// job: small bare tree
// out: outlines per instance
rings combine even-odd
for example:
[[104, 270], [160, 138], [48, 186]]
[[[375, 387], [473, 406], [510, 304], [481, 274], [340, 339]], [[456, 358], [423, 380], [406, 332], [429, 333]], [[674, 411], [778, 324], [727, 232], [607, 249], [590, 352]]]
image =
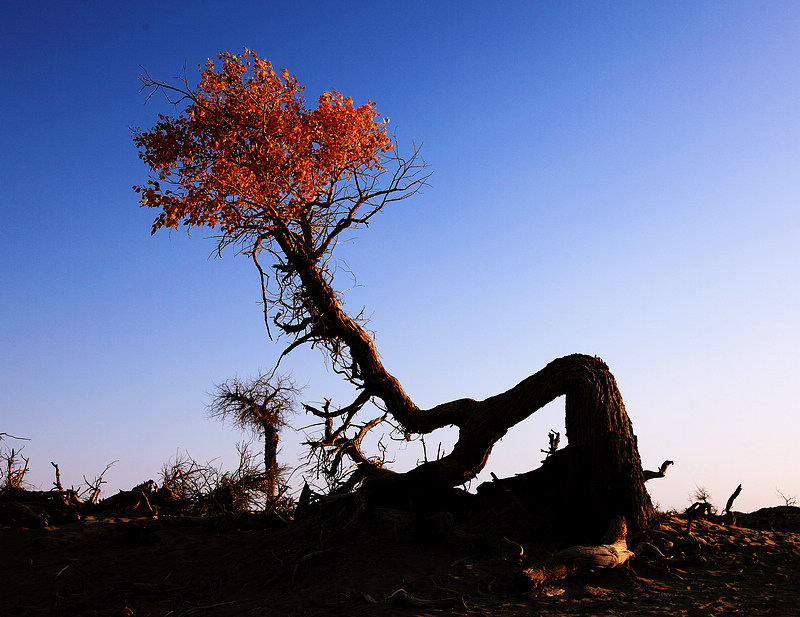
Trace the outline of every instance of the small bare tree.
[[[24, 488], [25, 484], [25, 477], [29, 470], [29, 459], [20, 453], [24, 446], [18, 449], [13, 448], [9, 449], [3, 448], [0, 452], [0, 491], [14, 488], [19, 489]], [[18, 437], [5, 432], [0, 432], [0, 442], [6, 438], [23, 441], [28, 441], [28, 438]]]
[[239, 429], [252, 432], [264, 438], [264, 462], [267, 499], [275, 499], [281, 469], [277, 463], [278, 435], [280, 428], [286, 424], [286, 418], [294, 409], [296, 397], [299, 391], [289, 378], [260, 374], [256, 377], [248, 380], [235, 378], [218, 385], [209, 408], [209, 416], [223, 420], [231, 420]]
[[107, 483], [102, 479], [107, 471], [119, 461], [115, 460], [108, 464], [99, 476], [95, 477], [93, 481], [88, 480], [84, 474], [83, 479], [88, 488], [81, 492], [81, 496], [88, 495], [85, 499], [85, 503], [93, 504], [96, 503], [101, 491], [102, 484]]
[[780, 489], [776, 488], [776, 493], [780, 498], [784, 500], [784, 506], [797, 506], [797, 498], [794, 496], [788, 496], [782, 493]]
[[23, 489], [26, 485], [25, 477], [29, 471], [29, 459], [20, 453], [22, 449], [12, 449], [0, 451], [0, 491], [15, 489]]

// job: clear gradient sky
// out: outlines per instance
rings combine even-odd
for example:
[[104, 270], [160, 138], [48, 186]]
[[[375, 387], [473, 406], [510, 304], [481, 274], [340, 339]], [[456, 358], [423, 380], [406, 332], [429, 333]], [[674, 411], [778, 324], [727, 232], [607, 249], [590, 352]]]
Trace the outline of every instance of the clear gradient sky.
[[[248, 47], [299, 77], [309, 104], [333, 87], [360, 103], [373, 99], [406, 150], [416, 141], [434, 175], [424, 193], [387, 211], [341, 253], [360, 285], [345, 296], [349, 307], [365, 307], [386, 365], [420, 407], [463, 397], [483, 398], [507, 389], [555, 358], [575, 351], [603, 357], [615, 374], [635, 428], [645, 468], [675, 460], [666, 478], [647, 483], [654, 500], [664, 508], [683, 508], [698, 485], [706, 488], [720, 507], [740, 482], [744, 489], [735, 506], [743, 511], [784, 503], [775, 490], [800, 497], [800, 386], [795, 348], [800, 339], [800, 4], [792, 2], [235, 2], [31, 2], [4, 4], [0, 28], [5, 67], [0, 83], [4, 120], [0, 138], [0, 261], [0, 430], [25, 437], [33, 484], [49, 489], [55, 460], [65, 483], [77, 485], [115, 459], [106, 494], [156, 476], [162, 465], [179, 451], [233, 465], [238, 432], [204, 416], [215, 383], [270, 368], [281, 350], [264, 335], [257, 276], [247, 259], [209, 258], [214, 245], [202, 232], [148, 235], [154, 212], [141, 209], [131, 187], [147, 178], [127, 127], [149, 127], [169, 106], [138, 92], [140, 66], [162, 79], [178, 75], [186, 64], [191, 81], [206, 58]], [[556, 402], [514, 429], [495, 449], [487, 469], [503, 476], [537, 466], [548, 430], [563, 427], [563, 402]], [[288, 365], [310, 402], [343, 391], [315, 352], [304, 352]], [[283, 435], [283, 463], [297, 465], [302, 435], [288, 428]], [[421, 449], [396, 452], [401, 467], [421, 456]], [[294, 428], [311, 421], [299, 415]]]

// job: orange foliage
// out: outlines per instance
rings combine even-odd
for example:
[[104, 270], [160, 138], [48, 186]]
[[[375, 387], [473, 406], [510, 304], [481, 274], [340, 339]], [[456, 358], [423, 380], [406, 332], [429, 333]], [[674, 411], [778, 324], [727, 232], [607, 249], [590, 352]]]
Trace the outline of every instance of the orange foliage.
[[225, 233], [268, 232], [277, 226], [314, 225], [315, 216], [330, 217], [338, 184], [351, 182], [356, 175], [367, 171], [382, 172], [382, 154], [390, 152], [394, 146], [386, 131], [386, 120], [381, 120], [371, 101], [359, 107], [336, 91], [323, 93], [315, 110], [305, 109], [301, 85], [284, 69], [278, 75], [270, 63], [259, 58], [256, 53], [246, 48], [243, 54], [220, 53], [221, 69], [208, 59], [196, 90], [183, 90], [146, 79], [144, 85], [179, 93], [188, 106], [177, 117], [159, 116], [159, 121], [150, 131], [132, 131], [141, 158], [153, 171], [146, 185], [134, 186], [144, 206], [162, 209], [153, 224], [152, 233], [163, 227], [194, 226], [218, 227]]

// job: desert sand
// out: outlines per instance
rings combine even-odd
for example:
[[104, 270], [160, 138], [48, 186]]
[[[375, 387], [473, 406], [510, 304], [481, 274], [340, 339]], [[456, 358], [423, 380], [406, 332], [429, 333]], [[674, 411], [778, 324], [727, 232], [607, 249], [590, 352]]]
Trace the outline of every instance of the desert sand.
[[[497, 536], [484, 523], [448, 519], [421, 525], [406, 513], [390, 510], [367, 512], [349, 521], [311, 518], [268, 529], [234, 529], [221, 517], [211, 525], [198, 525], [189, 520], [159, 520], [127, 511], [103, 512], [76, 521], [40, 528], [0, 527], [0, 579], [2, 583], [1, 615], [50, 615], [154, 617], [274, 615], [278, 616], [393, 615], [547, 615], [800, 615], [800, 508], [785, 506], [736, 515], [736, 524], [724, 525], [704, 520], [693, 522], [689, 544], [673, 546], [675, 565], [666, 565], [644, 552], [613, 570], [580, 573], [541, 589], [523, 591], [512, 584], [521, 567], [543, 560], [557, 548], [530, 543], [524, 537]], [[663, 537], [685, 538], [686, 518], [675, 513], [661, 515]], [[412, 605], [416, 602], [443, 601], [444, 607]]]

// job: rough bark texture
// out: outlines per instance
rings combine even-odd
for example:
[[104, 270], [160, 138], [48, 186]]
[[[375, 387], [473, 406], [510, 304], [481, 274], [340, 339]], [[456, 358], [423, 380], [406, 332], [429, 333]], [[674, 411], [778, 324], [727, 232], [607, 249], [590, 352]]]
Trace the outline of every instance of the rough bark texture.
[[426, 463], [406, 473], [382, 478], [378, 482], [384, 487], [391, 486], [400, 491], [415, 490], [430, 497], [443, 487], [456, 486], [474, 477], [485, 465], [493, 446], [509, 429], [557, 397], [565, 395], [567, 447], [551, 456], [539, 469], [502, 481], [502, 486], [490, 482], [479, 487], [479, 493], [491, 499], [498, 498], [508, 491], [525, 504], [532, 517], [549, 526], [552, 532], [575, 541], [601, 536], [606, 522], [617, 516], [625, 516], [633, 530], [648, 527], [653, 523], [654, 511], [646, 489], [635, 435], [614, 378], [605, 363], [599, 358], [576, 354], [557, 359], [510, 390], [480, 402], [466, 398], [419, 413], [429, 416], [443, 414], [460, 428], [459, 438], [452, 452], [441, 459]]
[[399, 499], [418, 507], [435, 508], [445, 489], [467, 483], [483, 469], [495, 443], [512, 427], [557, 397], [565, 395], [567, 448], [549, 457], [540, 469], [507, 481], [505, 487], [530, 504], [536, 518], [547, 523], [552, 531], [574, 542], [602, 535], [602, 527], [615, 516], [624, 516], [633, 530], [651, 526], [655, 515], [644, 482], [643, 471], [634, 433], [612, 373], [600, 358], [577, 354], [557, 359], [507, 391], [484, 400], [460, 399], [424, 410], [417, 407], [394, 376], [389, 373], [383, 365], [372, 337], [346, 311], [303, 238], [286, 229], [274, 231], [274, 236], [301, 281], [313, 339], [328, 343], [332, 350], [341, 342], [350, 350], [350, 365], [341, 368], [361, 391], [359, 397], [380, 399], [386, 411], [409, 434], [424, 434], [451, 425], [459, 428], [459, 437], [451, 454], [402, 474], [391, 473], [379, 466], [359, 465], [359, 471], [365, 479], [365, 490], [377, 500]]
[[302, 282], [308, 313], [313, 316], [312, 331], [317, 340], [342, 342], [350, 351], [349, 379], [368, 396], [382, 400], [385, 410], [409, 434], [426, 434], [451, 424], [459, 428], [459, 438], [451, 453], [439, 460], [428, 462], [404, 474], [393, 474], [378, 466], [360, 465], [368, 491], [381, 496], [397, 494], [416, 497], [417, 505], [426, 499], [435, 500], [443, 489], [464, 484], [482, 471], [495, 443], [515, 425], [560, 395], [566, 397], [566, 435], [570, 445], [548, 458], [545, 465], [521, 478], [510, 479], [505, 486], [523, 498], [535, 502], [537, 512], [548, 512], [551, 520], [590, 535], [602, 535], [602, 526], [617, 515], [625, 516], [632, 530], [650, 526], [655, 515], [646, 489], [636, 439], [613, 375], [601, 358], [576, 354], [557, 359], [510, 390], [484, 400], [460, 399], [425, 410], [417, 407], [394, 376], [389, 373], [383, 365], [372, 337], [345, 310], [310, 249], [297, 234], [277, 230], [274, 235]]
[[265, 463], [267, 498], [272, 499], [276, 496], [278, 472], [277, 453], [279, 439], [277, 427], [266, 424], [264, 423], [263, 428], [265, 442], [264, 449], [264, 463]]

